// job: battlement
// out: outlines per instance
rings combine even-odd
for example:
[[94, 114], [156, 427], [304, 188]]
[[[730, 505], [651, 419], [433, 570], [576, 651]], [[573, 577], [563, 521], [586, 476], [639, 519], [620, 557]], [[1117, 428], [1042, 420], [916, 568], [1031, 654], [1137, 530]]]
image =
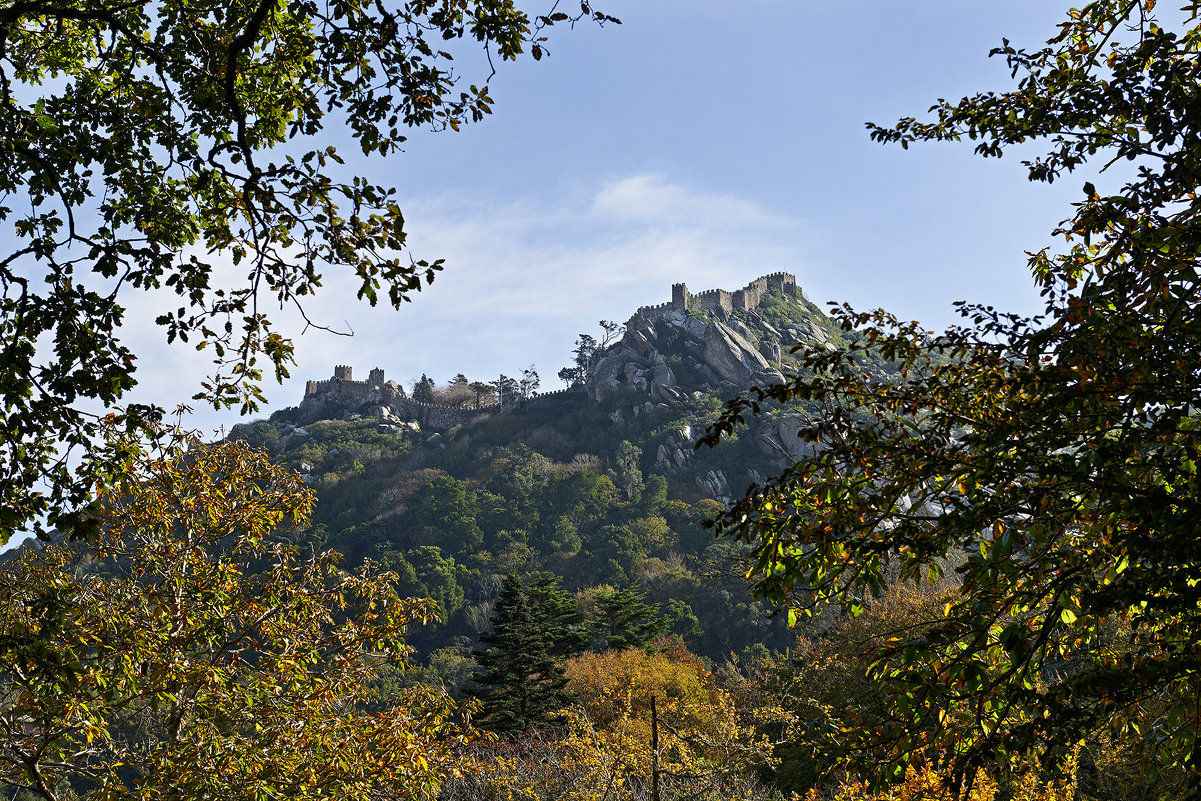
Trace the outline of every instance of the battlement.
[[385, 382], [385, 374], [383, 369], [375, 368], [371, 369], [368, 381], [356, 381], [352, 379], [353, 372], [352, 367], [347, 365], [335, 365], [332, 378], [320, 381], [310, 380], [306, 382], [305, 397], [334, 390], [355, 395], [365, 395], [372, 390], [382, 387]]
[[706, 290], [695, 294], [690, 292], [685, 283], [672, 284], [672, 301], [651, 306], [641, 306], [631, 319], [645, 317], [664, 308], [693, 309], [709, 311], [720, 308], [727, 315], [735, 311], [752, 311], [758, 308], [769, 289], [776, 289], [789, 298], [803, 297], [794, 275], [780, 270], [757, 278], [741, 289], [732, 292], [721, 289]]

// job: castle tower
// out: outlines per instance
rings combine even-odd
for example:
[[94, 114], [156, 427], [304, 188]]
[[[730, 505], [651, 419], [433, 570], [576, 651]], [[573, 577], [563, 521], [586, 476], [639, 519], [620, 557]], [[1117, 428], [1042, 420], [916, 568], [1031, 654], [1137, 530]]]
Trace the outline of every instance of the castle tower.
[[375, 368], [370, 371], [369, 376], [368, 385], [371, 387], [376, 387], [381, 386], [385, 383], [384, 370], [380, 368]]
[[687, 310], [690, 303], [690, 295], [685, 283], [672, 284], [672, 306]]
[[334, 378], [336, 379], [348, 381], [352, 380], [352, 367], [345, 365], [336, 365], [334, 369]]

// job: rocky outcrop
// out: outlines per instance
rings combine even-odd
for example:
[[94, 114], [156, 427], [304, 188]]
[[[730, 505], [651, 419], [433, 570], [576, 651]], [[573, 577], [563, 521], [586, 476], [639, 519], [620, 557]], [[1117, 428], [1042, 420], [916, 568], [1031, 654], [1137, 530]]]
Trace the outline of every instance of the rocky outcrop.
[[705, 362], [721, 380], [741, 386], [748, 386], [754, 383], [777, 383], [784, 379], [745, 337], [721, 322], [715, 320], [705, 328], [703, 357]]
[[351, 413], [362, 413], [369, 409], [391, 408], [406, 396], [396, 381], [389, 381], [366, 391], [355, 385], [361, 382], [347, 382], [345, 387], [337, 380], [327, 382], [321, 382], [317, 390], [308, 392], [300, 404], [295, 423], [302, 425], [325, 419], [340, 419]]
[[806, 441], [799, 436], [801, 429], [805, 427], [806, 421], [802, 416], [794, 414], [786, 414], [764, 419], [759, 422], [756, 437], [760, 451], [767, 455], [791, 462], [816, 453], [814, 444]]
[[699, 490], [706, 495], [727, 504], [731, 499], [731, 492], [728, 480], [722, 470], [710, 470], [709, 472], [696, 478], [696, 484]]
[[693, 389], [717, 389], [729, 385], [742, 388], [757, 384], [764, 385], [783, 381], [783, 376], [773, 363], [779, 364], [782, 351], [781, 341], [789, 336], [763, 322], [758, 315], [747, 315], [745, 320], [732, 317], [726, 323], [717, 315], [696, 315], [679, 308], [668, 306], [636, 314], [628, 323], [623, 338], [611, 347], [594, 367], [587, 387], [594, 400], [602, 402], [622, 392], [648, 394], [654, 402], [670, 406], [684, 405], [689, 398], [676, 371], [683, 369]]
[[666, 440], [659, 444], [656, 455], [656, 465], [665, 472], [674, 473], [683, 468], [690, 459], [694, 451], [693, 446], [693, 431], [691, 425], [686, 424], [671, 433]]
[[[824, 317], [805, 301], [793, 275], [780, 272], [759, 277], [738, 291], [710, 290], [692, 294], [683, 283], [672, 286], [672, 302], [639, 309], [626, 324], [622, 338], [606, 349], [590, 370], [585, 384], [563, 392], [587, 391], [595, 402], [605, 402], [617, 396], [634, 396], [615, 415], [634, 415], [657, 408], [691, 409], [696, 399], [715, 392], [724, 395], [757, 385], [764, 386], [783, 381], [781, 369], [792, 364], [788, 351], [797, 340], [830, 345], [830, 336], [840, 337]], [[396, 381], [386, 381], [383, 369], [373, 368], [366, 380], [354, 380], [350, 365], [336, 365], [331, 379], [308, 381], [301, 406], [276, 412], [280, 422], [301, 425], [327, 419], [377, 419], [382, 430], [410, 430], [414, 422], [422, 429], [442, 430], [508, 410], [502, 407], [466, 408], [422, 403], [407, 397]], [[663, 454], [668, 463], [681, 464], [672, 447]], [[519, 405], [541, 402], [546, 395], [520, 400]]]

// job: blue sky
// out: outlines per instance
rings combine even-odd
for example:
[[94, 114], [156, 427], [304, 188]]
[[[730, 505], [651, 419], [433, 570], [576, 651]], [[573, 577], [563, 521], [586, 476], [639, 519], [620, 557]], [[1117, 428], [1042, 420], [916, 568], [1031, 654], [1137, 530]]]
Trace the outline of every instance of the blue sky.
[[[404, 154], [351, 166], [398, 189], [415, 258], [447, 258], [447, 270], [400, 311], [360, 308], [337, 276], [327, 275], [327, 292], [309, 308], [315, 319], [356, 332], [352, 339], [312, 331], [297, 339], [299, 363], [287, 385], [268, 387], [271, 409], [298, 403], [306, 379], [328, 377], [334, 363], [351, 363], [362, 376], [375, 365], [406, 384], [424, 372], [441, 383], [460, 371], [478, 380], [536, 365], [546, 388], [555, 388], [579, 331], [595, 332], [598, 319], [625, 320], [638, 306], [670, 300], [670, 283], [684, 280], [692, 289], [738, 288], [760, 273], [792, 271], [810, 299], [846, 301], [862, 309], [880, 306], [936, 329], [954, 322], [952, 302], [966, 299], [1030, 314], [1041, 308], [1025, 267], [1025, 252], [1051, 243], [1050, 232], [1080, 195], [1084, 178], [1071, 176], [1051, 187], [1028, 183], [1018, 153], [987, 161], [973, 155], [969, 144], [891, 148], [871, 142], [863, 124], [923, 115], [933, 101], [1012, 85], [1003, 61], [986, 56], [1004, 38], [1035, 48], [1052, 35], [1064, 9], [1026, 0], [844, 0], [838, 3], [749, 0], [740, 3], [598, 0], [598, 7], [623, 19], [623, 26], [555, 31], [544, 61], [502, 65], [492, 82], [495, 115], [459, 133], [414, 133]], [[161, 336], [140, 321], [153, 318], [152, 304], [131, 303], [129, 334], [142, 351], [138, 398], [170, 406], [187, 400], [203, 374], [205, 361], [157, 344]], [[234, 416], [203, 413], [192, 422], [206, 428], [238, 421]]]

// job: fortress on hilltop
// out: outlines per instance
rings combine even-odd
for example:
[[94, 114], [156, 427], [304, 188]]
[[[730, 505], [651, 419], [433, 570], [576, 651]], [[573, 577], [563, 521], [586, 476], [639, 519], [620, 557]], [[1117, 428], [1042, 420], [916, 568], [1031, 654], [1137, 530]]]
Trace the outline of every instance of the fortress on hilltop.
[[631, 322], [652, 313], [673, 309], [687, 310], [691, 309], [717, 313], [727, 319], [734, 310], [748, 312], [756, 310], [769, 289], [776, 289], [787, 298], [795, 299], [804, 297], [795, 276], [786, 272], [775, 272], [755, 279], [741, 289], [732, 292], [721, 289], [712, 289], [693, 294], [689, 291], [685, 283], [672, 284], [672, 301], [652, 306], [640, 307], [631, 318]]
[[380, 389], [385, 385], [384, 369], [375, 368], [370, 371], [368, 381], [355, 381], [352, 377], [352, 367], [345, 365], [335, 365], [333, 378], [320, 381], [310, 380], [306, 382], [305, 397], [333, 390], [357, 398], [364, 397], [373, 390]]
[[477, 406], [447, 406], [436, 403], [425, 403], [406, 396], [402, 387], [394, 381], [386, 380], [384, 370], [379, 368], [372, 369], [366, 381], [354, 381], [351, 366], [337, 365], [331, 378], [319, 381], [311, 380], [306, 382], [305, 394], [295, 419], [304, 424], [323, 419], [349, 419], [346, 415], [366, 415], [418, 422], [421, 426], [443, 429], [462, 423], [476, 420], [505, 411], [512, 405], [525, 405], [580, 391], [577, 387], [537, 394], [503, 406], [495, 401]]
[[[534, 395], [503, 406], [495, 402], [477, 407], [444, 406], [436, 403], [425, 403], [406, 396], [403, 388], [394, 381], [386, 380], [384, 369], [371, 368], [367, 380], [354, 380], [351, 365], [336, 365], [330, 379], [306, 381], [304, 399], [295, 418], [302, 423], [323, 419], [336, 419], [345, 415], [371, 414], [418, 422], [423, 426], [443, 428], [505, 412], [512, 406], [524, 406], [531, 403], [555, 402], [554, 397], [585, 391], [581, 385]], [[623, 342], [635, 351], [650, 346], [637, 329], [641, 324], [659, 320], [673, 312], [704, 311], [727, 323], [735, 312], [753, 314], [769, 291], [774, 290], [794, 301], [803, 297], [795, 276], [785, 272], [776, 272], [756, 278], [737, 291], [714, 289], [692, 294], [684, 283], [672, 284], [670, 302], [639, 308], [627, 323]], [[668, 370], [665, 379], [674, 385], [674, 380]]]
[[773, 288], [778, 290], [786, 297], [796, 298], [800, 293], [795, 276], [785, 272], [776, 272], [755, 279], [743, 288], [732, 292], [720, 289], [707, 290], [696, 294], [691, 294], [684, 283], [673, 284], [671, 305], [676, 308], [688, 309], [693, 308], [708, 311], [719, 308], [727, 315], [735, 310], [752, 311], [758, 307], [767, 291]]

